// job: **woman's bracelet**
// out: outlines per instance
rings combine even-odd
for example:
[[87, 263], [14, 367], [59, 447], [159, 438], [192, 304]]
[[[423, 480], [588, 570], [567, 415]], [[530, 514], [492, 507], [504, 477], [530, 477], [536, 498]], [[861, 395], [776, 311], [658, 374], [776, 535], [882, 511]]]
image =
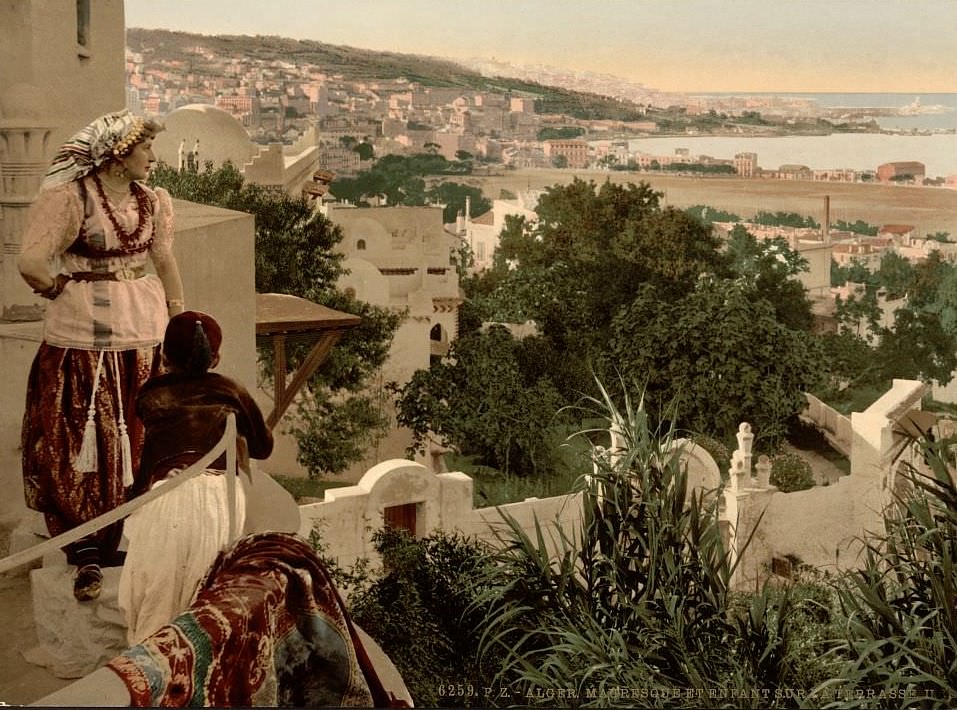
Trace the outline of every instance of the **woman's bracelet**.
[[170, 299], [165, 302], [168, 308], [174, 307], [184, 308], [184, 299]]

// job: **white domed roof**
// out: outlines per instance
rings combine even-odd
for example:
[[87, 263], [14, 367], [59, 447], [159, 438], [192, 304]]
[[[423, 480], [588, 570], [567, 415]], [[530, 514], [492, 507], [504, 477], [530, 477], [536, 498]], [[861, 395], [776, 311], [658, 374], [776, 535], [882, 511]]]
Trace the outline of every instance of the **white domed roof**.
[[343, 231], [349, 235], [356, 238], [373, 239], [389, 239], [389, 232], [383, 224], [377, 220], [366, 217], [360, 217], [343, 227]]
[[343, 291], [352, 290], [354, 296], [363, 301], [376, 305], [385, 306], [389, 305], [389, 280], [371, 263], [364, 259], [356, 257], [343, 259], [342, 265], [344, 272], [337, 281], [337, 287]]
[[208, 160], [217, 168], [228, 161], [241, 170], [259, 151], [259, 147], [251, 141], [241, 123], [228, 112], [208, 104], [191, 104], [179, 108], [167, 114], [163, 120], [166, 129], [155, 138], [153, 146], [158, 159], [174, 167], [179, 166], [179, 151], [182, 143], [186, 152], [192, 151], [198, 138], [199, 142], [199, 165], [201, 169]]

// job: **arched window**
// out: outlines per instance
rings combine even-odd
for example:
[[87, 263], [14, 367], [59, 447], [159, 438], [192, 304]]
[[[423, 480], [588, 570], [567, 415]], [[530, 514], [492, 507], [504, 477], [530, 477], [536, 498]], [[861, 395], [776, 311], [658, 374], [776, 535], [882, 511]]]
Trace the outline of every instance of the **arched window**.
[[355, 299], [356, 297], [356, 291], [355, 289], [351, 287], [347, 287], [345, 290], [345, 295], [350, 299]]
[[440, 342], [443, 341], [443, 333], [441, 324], [436, 324], [431, 328], [430, 333], [430, 338], [431, 340]]
[[356, 243], [356, 249], [360, 251], [362, 251], [366, 250], [366, 241], [363, 239], [359, 239]]

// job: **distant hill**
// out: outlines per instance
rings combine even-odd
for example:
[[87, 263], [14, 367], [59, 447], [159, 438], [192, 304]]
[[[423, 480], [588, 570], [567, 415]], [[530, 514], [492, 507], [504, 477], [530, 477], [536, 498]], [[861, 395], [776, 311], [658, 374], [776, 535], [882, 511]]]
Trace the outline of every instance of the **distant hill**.
[[402, 78], [429, 87], [460, 87], [464, 90], [507, 93], [534, 98], [538, 113], [563, 114], [584, 119], [640, 120], [642, 116], [636, 104], [606, 96], [581, 92], [512, 78], [484, 76], [453, 61], [427, 56], [375, 51], [305, 40], [268, 36], [207, 35], [156, 29], [128, 28], [127, 45], [132, 51], [154, 56], [157, 61], [180, 62], [192, 71], [214, 75], [220, 72], [212, 62], [208, 62], [191, 50], [199, 46], [206, 48], [219, 58], [232, 57], [269, 62], [284, 62], [297, 65], [312, 64], [328, 75], [340, 75], [347, 81], [392, 80]]

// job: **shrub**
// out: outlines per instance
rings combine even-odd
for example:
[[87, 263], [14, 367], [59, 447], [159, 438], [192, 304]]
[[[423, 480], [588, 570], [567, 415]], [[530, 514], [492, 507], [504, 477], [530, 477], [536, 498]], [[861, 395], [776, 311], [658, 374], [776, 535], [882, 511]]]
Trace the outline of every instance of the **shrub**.
[[[803, 677], [827, 677], [801, 665], [802, 676], [794, 674], [799, 637], [795, 628], [799, 608], [788, 589], [740, 596], [730, 591], [734, 564], [724, 545], [718, 519], [718, 499], [687, 491], [687, 473], [670, 449], [674, 432], [652, 433], [645, 411], [626, 402], [621, 414], [605, 395], [606, 420], [616, 421], [626, 445], [614, 459], [594, 450], [595, 472], [582, 482], [583, 520], [575, 534], [535, 521], [531, 534], [507, 514], [490, 565], [485, 566], [474, 609], [485, 613], [480, 650], [503, 660], [491, 685], [506, 690], [508, 697], [498, 703], [547, 706], [592, 704], [660, 708], [665, 697], [669, 707], [781, 707], [798, 701], [775, 696], [777, 688], [792, 687]], [[640, 690], [644, 697], [617, 697], [622, 688]], [[801, 649], [810, 666], [815, 656]]]
[[[373, 533], [373, 542], [383, 561], [383, 570], [370, 584], [350, 595], [350, 607], [355, 621], [377, 641], [396, 666], [417, 707], [487, 705], [481, 689], [490, 685], [484, 678], [490, 675], [487, 664], [495, 662], [495, 657], [489, 657], [484, 665], [478, 661], [477, 640], [480, 632], [476, 629], [482, 615], [472, 606], [476, 592], [476, 583], [486, 563], [486, 550], [481, 544], [458, 535], [438, 534], [418, 540], [413, 539], [405, 532], [386, 528]], [[471, 686], [475, 694], [470, 696], [446, 692], [449, 685]]]
[[885, 514], [885, 537], [868, 540], [863, 568], [850, 574], [847, 583], [837, 588], [847, 620], [845, 636], [830, 655], [847, 660], [833, 680], [820, 684], [813, 697], [833, 697], [840, 691], [844, 707], [952, 707], [957, 696], [957, 532], [957, 490], [944, 446], [925, 441], [921, 445], [926, 471], [907, 466], [902, 474], [905, 489]]
[[695, 434], [690, 437], [692, 442], [701, 447], [710, 454], [722, 472], [722, 476], [725, 476], [731, 460], [732, 454], [728, 447], [720, 441], [712, 437], [698, 434]]
[[815, 484], [811, 466], [806, 460], [794, 453], [785, 452], [775, 455], [772, 459], [772, 466], [770, 476], [770, 483], [785, 493], [812, 488]]

